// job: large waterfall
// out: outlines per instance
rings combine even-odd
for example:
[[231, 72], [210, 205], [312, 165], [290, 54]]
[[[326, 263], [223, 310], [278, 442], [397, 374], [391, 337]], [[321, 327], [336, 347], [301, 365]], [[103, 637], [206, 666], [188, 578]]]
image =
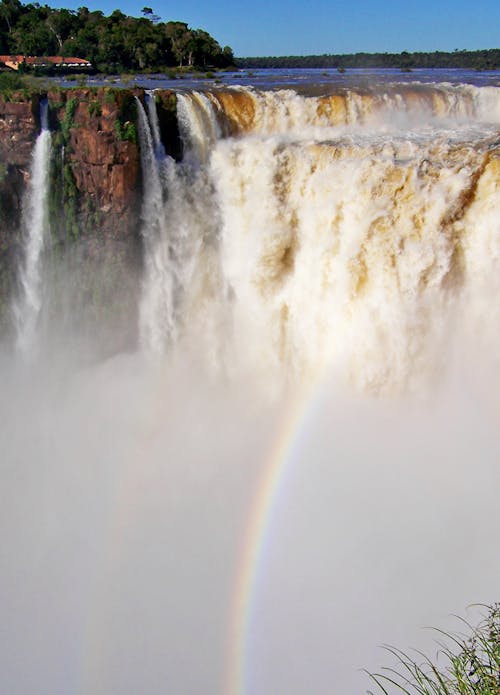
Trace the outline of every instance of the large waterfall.
[[[461, 632], [465, 627], [448, 616], [499, 599], [500, 374], [500, 88], [445, 83], [355, 84], [336, 74], [333, 83], [275, 90], [207, 84], [191, 89], [178, 79], [173, 90], [81, 89], [79, 102], [55, 90], [50, 96], [52, 140], [43, 120], [28, 173], [31, 134], [15, 175], [29, 179], [21, 224], [16, 223], [9, 252], [20, 289], [15, 304], [18, 348], [31, 359], [17, 359], [10, 348], [10, 322], [0, 346], [0, 593], [0, 692], [15, 695], [42, 693], [96, 695], [359, 695], [374, 687], [364, 672], [396, 665], [377, 645], [435, 653], [434, 637], [423, 625]], [[67, 220], [46, 217], [60, 207]], [[465, 617], [477, 623], [473, 608]]]
[[29, 186], [23, 206], [23, 217], [22, 224], [24, 239], [24, 258], [20, 270], [20, 294], [15, 300], [14, 311], [17, 334], [17, 347], [27, 357], [32, 357], [36, 351], [37, 341], [37, 324], [42, 306], [43, 285], [42, 280], [42, 263], [44, 246], [47, 238], [49, 227], [47, 204], [51, 142], [51, 137], [48, 125], [48, 107], [47, 100], [43, 99], [40, 106], [40, 114], [41, 130], [36, 142], [32, 157]]
[[[261, 92], [250, 88], [178, 94], [178, 122], [185, 145], [185, 163], [170, 166], [174, 174], [189, 165], [197, 175], [177, 180], [169, 194], [169, 212], [163, 215], [172, 233], [184, 224], [183, 237], [200, 246], [201, 261], [197, 266], [191, 253], [175, 259], [175, 271], [155, 275], [155, 292], [172, 293], [169, 284], [188, 262], [188, 277], [211, 277], [212, 282], [184, 283], [182, 309], [175, 322], [181, 332], [199, 325], [212, 311], [227, 318], [220, 324], [231, 332], [218, 338], [231, 344], [231, 357], [226, 353], [227, 370], [253, 369], [267, 379], [301, 381], [334, 369], [363, 390], [394, 392], [420, 388], [441, 373], [458, 330], [489, 332], [498, 330], [498, 312], [489, 315], [485, 327], [482, 292], [495, 293], [499, 247], [498, 133], [500, 110], [498, 88], [413, 85], [383, 91], [347, 92], [318, 97], [301, 95], [293, 91]], [[156, 186], [146, 185], [146, 201]]]
[[[211, 289], [214, 280], [206, 277], [206, 273], [220, 277], [214, 257], [218, 218], [214, 206], [212, 183], [204, 166], [204, 150], [193, 142], [191, 135], [195, 130], [201, 139], [197, 112], [182, 108], [185, 97], [179, 96], [179, 123], [186, 156], [179, 164], [166, 155], [160, 139], [158, 122], [153, 98], [148, 97], [148, 116], [138, 99], [139, 131], [144, 182], [143, 217], [143, 233], [145, 253], [145, 268], [140, 313], [140, 335], [142, 347], [149, 353], [163, 354], [175, 345], [182, 327], [189, 324], [191, 301], [209, 305], [203, 309], [207, 324], [213, 323], [211, 317], [219, 313], [219, 295]], [[216, 336], [208, 324], [206, 338], [208, 351], [213, 353], [215, 344], [224, 336]], [[202, 247], [205, 254], [200, 258]]]

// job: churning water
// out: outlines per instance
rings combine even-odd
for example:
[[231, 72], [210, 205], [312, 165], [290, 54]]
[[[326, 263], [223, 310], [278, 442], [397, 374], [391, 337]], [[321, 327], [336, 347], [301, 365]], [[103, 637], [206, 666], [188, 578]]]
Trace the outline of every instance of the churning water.
[[[178, 93], [178, 122], [185, 155], [179, 163], [164, 154], [153, 93], [137, 109], [144, 186], [141, 227], [144, 261], [139, 304], [138, 351], [79, 365], [56, 330], [51, 350], [26, 364], [6, 354], [1, 361], [2, 484], [0, 488], [2, 631], [0, 642], [0, 683], [8, 693], [253, 695], [360, 694], [370, 686], [358, 668], [376, 668], [388, 658], [376, 648], [381, 643], [428, 648], [431, 640], [419, 630], [425, 624], [450, 627], [449, 613], [463, 611], [468, 603], [497, 601], [500, 569], [497, 545], [499, 483], [498, 388], [500, 209], [500, 89], [494, 86], [393, 84], [373, 88], [332, 90], [318, 95], [240, 87]], [[39, 312], [42, 241], [33, 252], [29, 235], [20, 279], [30, 276]], [[31, 190], [41, 190], [33, 218], [43, 219], [44, 174], [33, 165]]]

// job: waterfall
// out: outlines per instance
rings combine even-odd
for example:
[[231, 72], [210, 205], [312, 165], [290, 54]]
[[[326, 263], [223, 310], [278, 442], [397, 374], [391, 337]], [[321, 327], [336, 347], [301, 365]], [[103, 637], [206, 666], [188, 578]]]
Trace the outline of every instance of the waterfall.
[[213, 95], [194, 91], [186, 94], [178, 94], [177, 99], [178, 103], [177, 112], [180, 134], [184, 144], [185, 152], [184, 159], [195, 165], [203, 164], [207, 162], [212, 147], [222, 134], [217, 112], [221, 110], [219, 103]]
[[[219, 338], [232, 346], [229, 370], [238, 373], [242, 368], [262, 373], [269, 384], [281, 374], [299, 383], [334, 367], [362, 391], [387, 392], [416, 389], [442, 371], [446, 347], [460, 311], [478, 318], [479, 303], [471, 300], [468, 268], [480, 262], [487, 277], [494, 277], [498, 240], [491, 209], [498, 209], [498, 188], [478, 200], [479, 192], [489, 190], [498, 170], [490, 154], [497, 127], [498, 92], [485, 95], [472, 88], [446, 86], [310, 97], [287, 90], [266, 93], [248, 89], [178, 94], [179, 127], [187, 152], [186, 171], [178, 166], [171, 181], [169, 216], [191, 244], [182, 258], [177, 255], [176, 274], [191, 267], [186, 275], [194, 278], [207, 263], [207, 248], [213, 250], [210, 292], [183, 281], [182, 323], [192, 327], [219, 311], [225, 297], [229, 297], [230, 321], [221, 324], [233, 332]], [[478, 229], [489, 230], [491, 254], [472, 255]], [[211, 246], [205, 243], [209, 223]], [[194, 258], [193, 247], [197, 242], [199, 259]]]
[[[497, 91], [442, 85], [428, 87], [415, 86], [392, 90], [352, 91], [318, 97], [298, 94], [292, 90], [261, 92], [250, 88], [178, 93], [178, 125], [184, 145], [184, 161], [177, 163], [162, 154], [154, 98], [148, 97], [149, 121], [138, 103], [142, 164], [144, 175], [143, 229], [146, 268], [141, 306], [141, 344], [155, 352], [162, 352], [186, 331], [213, 357], [224, 344], [223, 368], [236, 375], [243, 369], [262, 374], [265, 382], [307, 380], [334, 367], [361, 391], [392, 392], [416, 389], [441, 371], [447, 344], [461, 310], [472, 323], [479, 320], [477, 294], [468, 278], [468, 268], [481, 263], [486, 277], [493, 277], [498, 244], [491, 209], [499, 205], [497, 188], [479, 202], [478, 197], [496, 171], [491, 153], [499, 120]], [[479, 250], [475, 229], [489, 230], [491, 255]]]
[[[370, 688], [358, 666], [379, 674], [379, 643], [414, 645], [422, 655], [436, 646], [418, 626], [435, 623], [475, 601], [486, 607], [499, 599], [500, 383], [500, 88], [406, 84], [348, 88], [348, 82], [276, 91], [214, 85], [210, 92], [190, 92], [183, 79], [176, 99], [185, 160], [175, 161], [163, 152], [158, 121], [177, 137], [171, 89], [159, 101], [135, 88], [142, 102], [108, 87], [52, 95], [51, 124], [58, 114], [70, 126], [69, 96], [82, 96], [61, 161], [53, 132], [50, 178], [51, 245], [46, 210], [50, 137], [42, 104], [42, 131], [35, 143], [30, 104], [0, 101], [0, 156], [13, 156], [0, 167], [0, 334], [0, 424], [0, 595], [7, 598], [2, 605], [1, 692], [17, 695], [28, 693], [262, 695], [355, 694]], [[10, 324], [2, 313], [18, 248], [15, 197], [31, 164], [22, 220], [24, 245], [16, 312], [19, 351], [37, 358], [26, 362], [10, 351]], [[61, 196], [80, 233], [64, 237], [63, 210], [53, 210]], [[67, 164], [64, 192], [52, 176]], [[139, 144], [129, 122], [133, 111]], [[441, 625], [448, 633], [461, 624]]]
[[32, 357], [36, 351], [37, 325], [42, 306], [42, 266], [43, 252], [49, 230], [47, 203], [49, 184], [49, 167], [51, 148], [51, 137], [48, 125], [48, 100], [42, 99], [40, 106], [40, 114], [41, 130], [35, 143], [30, 170], [30, 181], [23, 204], [22, 229], [24, 245], [24, 258], [19, 272], [20, 286], [20, 293], [14, 304], [14, 314], [16, 329], [18, 350], [26, 357]]
[[387, 132], [396, 128], [403, 133], [411, 129], [446, 127], [468, 123], [500, 123], [500, 98], [498, 88], [443, 84], [429, 85], [415, 83], [411, 85], [376, 86], [359, 89], [338, 89], [318, 96], [299, 93], [291, 89], [269, 91], [246, 87], [219, 90], [203, 95], [183, 95], [180, 124], [188, 118], [198, 123], [191, 136], [193, 148], [202, 151], [218, 139], [217, 128], [224, 135], [239, 135], [253, 133], [263, 135], [284, 134], [301, 139], [308, 136], [314, 139], [336, 136], [341, 130], [351, 131], [363, 129], [368, 132]]
[[145, 94], [145, 99], [151, 134], [153, 141], [154, 149], [157, 160], [164, 160], [166, 156], [165, 149], [161, 139], [160, 129], [156, 105], [155, 101], [154, 90], [148, 90]]
[[147, 116], [140, 100], [136, 97], [140, 149], [143, 180], [142, 223], [142, 235], [144, 242], [144, 263], [145, 267], [140, 305], [139, 329], [141, 346], [144, 350], [156, 354], [161, 354], [170, 342], [175, 340], [176, 328], [174, 316], [174, 276], [173, 263], [170, 252], [160, 168], [160, 164], [155, 152], [154, 142]]
[[[177, 163], [165, 153], [161, 140], [154, 100], [150, 98], [148, 102], [149, 121], [142, 105], [137, 98], [141, 163], [143, 175], [142, 231], [145, 253], [145, 267], [140, 305], [140, 341], [143, 349], [158, 356], [177, 343], [184, 322], [190, 317], [188, 307], [202, 306], [207, 299], [203, 292], [218, 281], [219, 273], [212, 270], [217, 264], [214, 242], [218, 226], [218, 219], [214, 204], [212, 186], [203, 163], [203, 154], [192, 149], [183, 162]], [[198, 323], [203, 326], [205, 334], [213, 333], [218, 319], [213, 319], [213, 310], [206, 320], [200, 319]], [[184, 135], [187, 142], [196, 126], [188, 118], [184, 122]], [[214, 338], [209, 349], [218, 341]]]

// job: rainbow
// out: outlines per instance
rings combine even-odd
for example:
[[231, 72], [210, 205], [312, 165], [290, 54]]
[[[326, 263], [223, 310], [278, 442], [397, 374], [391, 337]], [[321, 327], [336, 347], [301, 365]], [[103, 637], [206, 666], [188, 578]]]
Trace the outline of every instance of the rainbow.
[[230, 613], [226, 655], [226, 669], [223, 691], [224, 695], [246, 695], [248, 679], [247, 674], [247, 658], [253, 610], [256, 599], [258, 581], [270, 543], [274, 515], [287, 478], [286, 474], [292, 470], [296, 452], [300, 448], [301, 435], [308, 430], [307, 424], [313, 419], [322, 399], [322, 392], [315, 389], [312, 394], [308, 391], [303, 393], [291, 402], [281, 419], [277, 435], [268, 456], [254, 495], [243, 537], [242, 549], [235, 574], [234, 589]]
[[[302, 391], [290, 400], [279, 421], [272, 445], [266, 457], [250, 503], [239, 555], [237, 559], [229, 610], [228, 631], [226, 642], [222, 694], [227, 695], [248, 695], [248, 668], [247, 657], [259, 577], [263, 574], [264, 561], [271, 548], [273, 520], [282, 498], [302, 441], [323, 402], [324, 389], [316, 386]], [[123, 464], [110, 507], [107, 531], [104, 535], [102, 550], [102, 569], [101, 578], [93, 593], [93, 604], [99, 606], [102, 599], [99, 595], [123, 549], [124, 531], [132, 521], [130, 501], [145, 469], [137, 464], [147, 455], [143, 445], [152, 446], [162, 422], [146, 418], [143, 427], [147, 433], [140, 441], [141, 451], [129, 451], [127, 459]], [[88, 679], [99, 670], [102, 651], [102, 629], [103, 611], [95, 608], [89, 615], [85, 625], [80, 670], [83, 686], [82, 692], [87, 692], [91, 683]], [[152, 400], [152, 410], [160, 409], [161, 388]]]

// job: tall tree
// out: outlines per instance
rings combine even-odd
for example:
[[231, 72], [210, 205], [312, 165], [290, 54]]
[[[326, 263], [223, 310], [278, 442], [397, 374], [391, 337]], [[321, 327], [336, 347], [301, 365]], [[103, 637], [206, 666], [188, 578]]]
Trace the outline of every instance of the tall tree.
[[76, 29], [78, 25], [78, 20], [74, 13], [66, 9], [59, 10], [55, 10], [47, 17], [46, 24], [53, 33], [57, 41], [59, 52], [62, 52], [64, 42], [69, 38]]

